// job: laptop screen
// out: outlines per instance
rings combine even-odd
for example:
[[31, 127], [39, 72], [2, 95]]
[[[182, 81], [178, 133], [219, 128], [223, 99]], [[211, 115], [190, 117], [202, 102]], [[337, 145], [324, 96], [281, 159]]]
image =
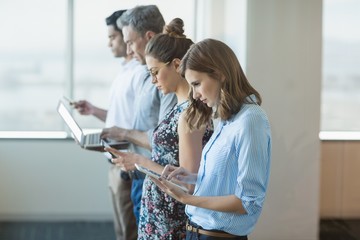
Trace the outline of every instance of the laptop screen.
[[70, 129], [73, 134], [79, 143], [82, 144], [81, 139], [82, 141], [82, 130], [73, 118], [69, 111], [68, 110], [64, 105], [62, 101], [60, 99], [59, 104], [57, 110]]

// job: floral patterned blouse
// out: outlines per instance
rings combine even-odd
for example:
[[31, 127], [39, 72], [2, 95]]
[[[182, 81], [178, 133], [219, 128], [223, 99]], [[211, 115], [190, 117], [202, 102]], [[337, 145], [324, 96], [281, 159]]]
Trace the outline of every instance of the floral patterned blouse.
[[[138, 234], [138, 239], [151, 240], [164, 239], [168, 240], [175, 239], [185, 239], [186, 233], [185, 227], [186, 223], [185, 205], [179, 202], [165, 193], [160, 189], [156, 185], [148, 176], [146, 176], [143, 187]], [[152, 144], [152, 161], [164, 166], [168, 164], [179, 166], [179, 140], [177, 130], [178, 122], [180, 114], [186, 109], [189, 103], [188, 101], [176, 105], [168, 112], [164, 118], [155, 129], [153, 133]], [[203, 147], [211, 136], [213, 130], [213, 126], [209, 126], [204, 135], [203, 140]]]

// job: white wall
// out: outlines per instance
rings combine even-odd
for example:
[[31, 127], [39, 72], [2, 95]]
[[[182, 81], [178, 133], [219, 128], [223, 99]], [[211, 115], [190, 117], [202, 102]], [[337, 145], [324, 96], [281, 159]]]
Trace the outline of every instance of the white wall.
[[108, 188], [107, 171], [109, 164], [100, 153], [83, 150], [75, 144], [74, 140], [0, 140], [0, 220], [89, 220], [112, 219], [112, 214]]
[[319, 206], [320, 148], [319, 132], [320, 118], [321, 57], [321, 42], [322, 0], [274, 0], [268, 1], [252, 0], [248, 2], [247, 74], [250, 80], [262, 94], [265, 108], [269, 116], [272, 128], [273, 144], [272, 168], [268, 195], [262, 216], [254, 232], [253, 239], [290, 239], [295, 240], [318, 239]]

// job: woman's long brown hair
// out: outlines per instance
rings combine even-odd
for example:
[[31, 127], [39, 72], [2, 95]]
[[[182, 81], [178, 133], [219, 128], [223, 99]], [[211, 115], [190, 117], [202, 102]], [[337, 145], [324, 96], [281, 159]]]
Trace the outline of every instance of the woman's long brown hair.
[[[190, 105], [186, 112], [186, 119], [190, 129], [197, 129], [206, 124], [210, 121], [213, 114], [223, 120], [228, 120], [231, 116], [239, 111], [244, 103], [261, 104], [261, 96], [250, 84], [246, 77], [234, 52], [224, 43], [220, 41], [212, 39], [206, 39], [191, 46], [189, 50], [183, 58], [181, 62], [180, 69], [182, 75], [185, 76], [185, 71], [188, 69], [199, 72], [208, 74], [209, 77], [221, 82], [220, 99], [215, 112], [205, 104], [198, 100], [193, 98], [192, 88], [189, 93]], [[256, 102], [247, 97], [253, 94], [256, 96]]]

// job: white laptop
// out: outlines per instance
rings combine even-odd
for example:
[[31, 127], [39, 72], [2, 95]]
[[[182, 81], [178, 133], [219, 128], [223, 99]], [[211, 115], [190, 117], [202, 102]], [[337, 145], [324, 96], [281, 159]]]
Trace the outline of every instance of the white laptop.
[[[103, 151], [104, 148], [101, 143], [100, 133], [101, 132], [84, 134], [83, 130], [80, 127], [75, 120], [66, 106], [66, 105], [70, 105], [60, 99], [57, 108], [57, 110], [60, 115], [68, 126], [74, 137], [80, 146], [85, 149], [99, 151]], [[129, 144], [127, 141], [118, 142], [116, 141], [110, 140], [106, 140], [110, 146], [116, 149], [127, 149]]]

